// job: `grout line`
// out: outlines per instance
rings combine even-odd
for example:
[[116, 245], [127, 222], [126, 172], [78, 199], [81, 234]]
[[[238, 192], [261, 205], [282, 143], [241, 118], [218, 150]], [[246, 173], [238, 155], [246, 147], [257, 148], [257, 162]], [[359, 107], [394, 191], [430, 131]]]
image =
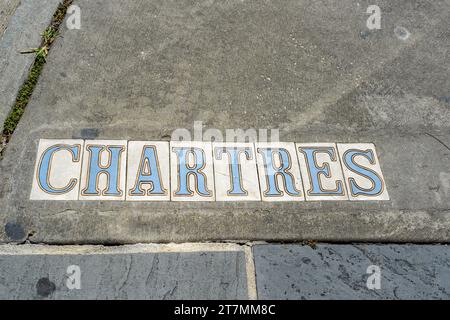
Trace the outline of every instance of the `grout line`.
[[246, 268], [247, 281], [248, 299], [251, 300], [258, 300], [257, 293], [256, 275], [255, 268], [254, 259], [253, 257], [252, 246], [246, 245], [245, 244], [244, 251], [245, 252]]
[[256, 169], [257, 183], [258, 188], [259, 192], [259, 197], [260, 197], [258, 201], [262, 202], [263, 200], [263, 191], [261, 182], [259, 169], [258, 164], [258, 154], [257, 150], [256, 143], [254, 140], [252, 143], [253, 147], [254, 159], [254, 161]]
[[170, 141], [167, 141], [168, 145], [168, 175], [169, 173], [168, 183], [169, 201], [172, 202], [172, 155], [172, 150]]
[[[343, 158], [341, 156], [339, 149], [338, 144], [343, 144], [341, 143], [336, 142], [334, 143], [335, 147], [337, 160], [339, 161], [340, 166], [342, 174], [343, 180], [343, 188], [345, 189], [347, 197], [347, 200], [351, 201], [350, 200], [350, 189], [348, 185], [347, 187], [347, 178], [346, 174], [344, 170]], [[374, 147], [375, 149], [375, 144]]]
[[[128, 184], [128, 167], [129, 161], [128, 163], [129, 156], [128, 152], [129, 150], [128, 145], [129, 147], [129, 142], [128, 140], [124, 140], [126, 141], [125, 146], [125, 150], [126, 154], [124, 155], [125, 161], [125, 167], [124, 182], [124, 191], [123, 189], [124, 195], [124, 201], [128, 200], [127, 199], [127, 195], [128, 187], [127, 182]], [[144, 195], [146, 192], [147, 191], [144, 191]], [[118, 176], [119, 176], [120, 179], [120, 173]]]
[[[80, 139], [82, 140], [82, 147], [80, 151], [82, 153], [81, 155], [80, 164], [80, 168], [78, 177], [77, 196], [76, 200], [78, 201], [80, 200], [80, 196], [82, 183], [83, 163], [85, 160], [85, 141], [84, 139]], [[37, 164], [37, 159], [36, 162]]]
[[[296, 157], [299, 171], [300, 181], [304, 199], [303, 198], [303, 202], [307, 202], [308, 201], [306, 196], [307, 194], [307, 193], [304, 182], [304, 178], [302, 174], [302, 167], [300, 161], [299, 153], [299, 149], [298, 144], [300, 143], [294, 142], [295, 157]], [[308, 179], [310, 178], [308, 177], [307, 177]]]
[[[211, 142], [207, 142], [209, 143], [211, 147], [212, 163], [212, 179], [214, 180], [212, 184], [213, 184], [213, 189], [214, 202], [217, 202], [217, 195], [216, 191], [217, 189], [216, 185], [215, 172], [215, 165], [214, 161], [215, 159], [213, 143], [211, 140]], [[205, 160], [206, 162], [206, 159]]]

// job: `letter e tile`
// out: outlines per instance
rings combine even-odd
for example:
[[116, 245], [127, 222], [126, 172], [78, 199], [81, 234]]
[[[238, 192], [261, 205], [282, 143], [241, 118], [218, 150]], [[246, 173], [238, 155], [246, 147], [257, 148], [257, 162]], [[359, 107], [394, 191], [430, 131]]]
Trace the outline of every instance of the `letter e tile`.
[[348, 200], [348, 198], [337, 148], [335, 143], [300, 143], [296, 144], [298, 157], [305, 191], [305, 196], [307, 201], [338, 200]]

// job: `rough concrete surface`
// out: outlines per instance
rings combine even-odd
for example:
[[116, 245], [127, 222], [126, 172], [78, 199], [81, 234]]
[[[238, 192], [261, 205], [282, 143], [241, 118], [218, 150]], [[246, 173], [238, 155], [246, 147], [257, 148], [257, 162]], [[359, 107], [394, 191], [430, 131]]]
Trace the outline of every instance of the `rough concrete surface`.
[[[4, 242], [29, 240], [52, 243], [116, 243], [248, 239], [291, 240], [314, 239], [330, 241], [450, 241], [450, 66], [447, 54], [450, 44], [448, 1], [381, 1], [382, 25], [381, 30], [368, 30], [366, 26], [368, 2], [343, 0], [322, 2], [298, 1], [138, 1], [128, 2], [75, 0], [81, 11], [81, 30], [63, 30], [53, 47], [32, 99], [7, 148], [0, 166], [0, 238]], [[247, 203], [180, 203], [70, 202], [30, 201], [29, 197], [38, 140], [42, 138], [78, 138], [144, 140], [165, 140], [178, 128], [192, 129], [194, 121], [203, 121], [206, 129], [279, 128], [281, 141], [310, 142], [374, 142], [391, 200], [386, 202]]]
[[[223, 252], [120, 253], [112, 254], [33, 254], [29, 255], [15, 254], [0, 254], [0, 299], [172, 299], [248, 299], [244, 253], [235, 251]], [[77, 266], [78, 270], [70, 266]], [[40, 250], [33, 249], [34, 253]]]
[[20, 0], [3, 0], [0, 4], [0, 36], [2, 36], [7, 26], [10, 19], [20, 2]]
[[38, 47], [41, 43], [41, 34], [49, 24], [56, 9], [61, 0], [6, 0], [6, 2], [1, 1], [0, 8], [1, 13], [0, 16], [0, 131], [3, 131], [3, 123], [12, 107], [16, 98], [18, 92], [23, 83], [34, 60], [34, 54], [22, 54], [19, 52]]
[[[314, 249], [308, 246], [292, 245], [260, 245], [253, 248], [255, 262], [258, 293], [259, 299], [446, 299], [450, 299], [450, 248], [446, 245], [372, 245], [368, 244], [348, 245], [341, 245], [319, 244]], [[369, 278], [377, 270], [371, 269], [367, 273], [369, 266], [379, 266], [380, 283], [379, 290]], [[367, 280], [373, 285], [368, 289]]]

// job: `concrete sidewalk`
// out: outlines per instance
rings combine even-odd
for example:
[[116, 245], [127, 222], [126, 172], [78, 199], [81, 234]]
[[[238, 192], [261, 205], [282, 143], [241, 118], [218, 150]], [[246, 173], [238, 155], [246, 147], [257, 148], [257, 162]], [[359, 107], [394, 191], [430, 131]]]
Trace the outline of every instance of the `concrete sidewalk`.
[[13, 15], [16, 9], [19, 4], [19, 0], [6, 0], [1, 3], [0, 4], [0, 35], [2, 35], [5, 30], [6, 29], [11, 16]]
[[[447, 242], [450, 234], [450, 110], [447, 98], [449, 94], [448, 29], [449, 10], [447, 1], [419, 2], [382, 2], [382, 29], [368, 31], [366, 26], [368, 2], [339, 1], [323, 4], [287, 0], [283, 5], [264, 1], [242, 1], [160, 2], [136, 1], [129, 3], [76, 0], [81, 12], [81, 30], [68, 30], [64, 27], [52, 50], [31, 101], [1, 161], [0, 224], [9, 227], [0, 229], [0, 239], [4, 242], [29, 240], [47, 243], [116, 243], [223, 240], [255, 240], [392, 241]], [[202, 121], [205, 127], [224, 131], [228, 128], [276, 128], [280, 130], [280, 140], [300, 142], [373, 142], [376, 146], [391, 201], [377, 202], [351, 202], [325, 201], [310, 203], [131, 203], [111, 201], [29, 201], [38, 141], [43, 138], [66, 138], [144, 140], [166, 140], [176, 128], [192, 128], [194, 121]]]

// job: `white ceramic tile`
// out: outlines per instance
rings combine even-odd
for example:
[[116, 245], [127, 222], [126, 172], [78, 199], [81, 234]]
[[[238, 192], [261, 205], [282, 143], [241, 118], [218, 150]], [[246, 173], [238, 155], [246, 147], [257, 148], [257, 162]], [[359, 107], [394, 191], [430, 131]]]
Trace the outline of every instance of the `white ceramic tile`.
[[[210, 142], [188, 141], [172, 141], [170, 144], [171, 182], [171, 201], [215, 201], [213, 164], [212, 153], [212, 146]], [[190, 174], [185, 174], [188, 167], [192, 170]]]
[[359, 200], [389, 200], [389, 197], [381, 170], [379, 160], [373, 143], [361, 143], [359, 144], [337, 144], [349, 196], [350, 200], [356, 201]]
[[[82, 169], [80, 192], [79, 200], [125, 200], [127, 148], [127, 140], [86, 140], [84, 146], [84, 153]], [[98, 161], [95, 159], [98, 154]]]
[[[281, 142], [276, 143], [256, 143], [255, 145], [261, 196], [263, 201], [305, 201], [300, 171], [295, 147], [295, 143]], [[279, 173], [270, 174], [277, 171]]]
[[64, 140], [44, 139], [40, 139], [35, 166], [32, 188], [30, 195], [30, 200], [77, 200], [78, 198], [83, 150], [83, 140], [76, 140], [68, 139]]
[[303, 180], [303, 184], [305, 193], [306, 201], [339, 200], [348, 200], [348, 197], [344, 180], [338, 152], [335, 143], [297, 143], [296, 145], [300, 168]]
[[169, 142], [141, 141], [128, 141], [127, 170], [127, 176], [126, 201], [170, 201], [170, 174], [169, 151]]
[[213, 143], [214, 171], [216, 197], [216, 201], [257, 201], [261, 200], [259, 187], [259, 183], [256, 164], [256, 157], [253, 143]]

